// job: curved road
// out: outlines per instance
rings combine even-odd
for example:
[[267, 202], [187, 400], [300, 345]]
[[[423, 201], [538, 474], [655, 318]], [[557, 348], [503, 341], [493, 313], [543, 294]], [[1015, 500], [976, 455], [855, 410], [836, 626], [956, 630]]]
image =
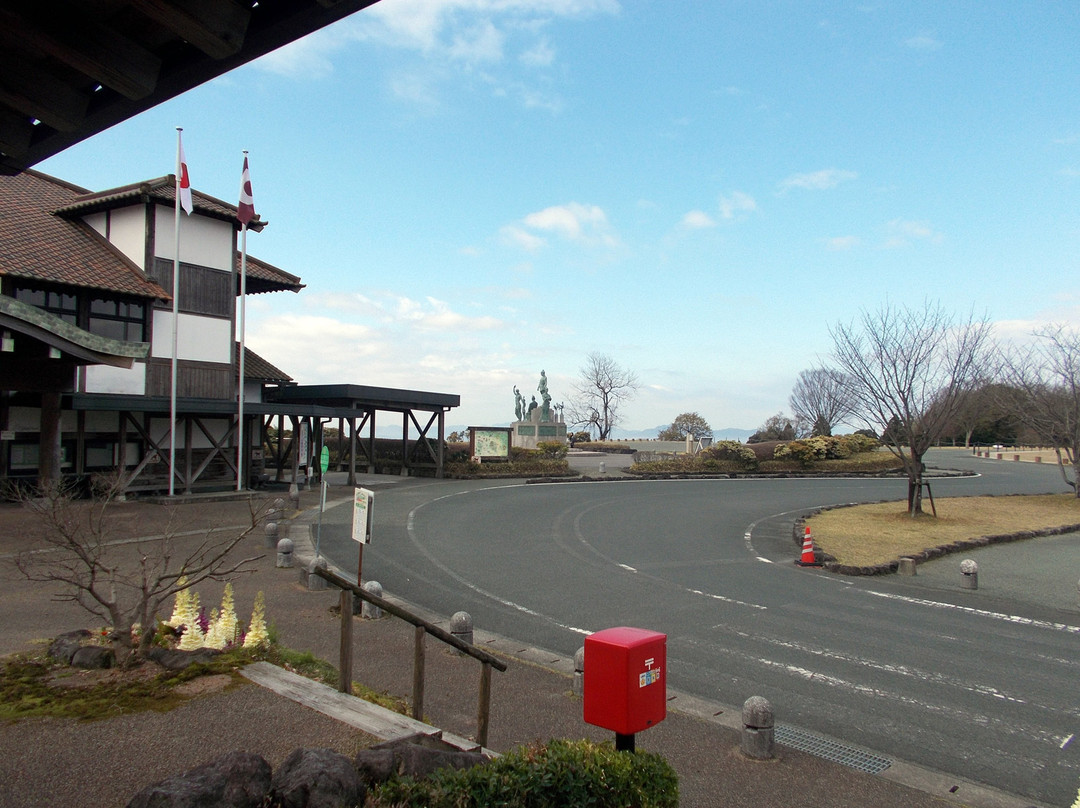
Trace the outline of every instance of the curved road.
[[[900, 498], [906, 486], [896, 479], [757, 479], [528, 485], [435, 481], [406, 482], [376, 494], [374, 541], [364, 552], [364, 578], [380, 580], [386, 591], [446, 616], [462, 608], [484, 629], [571, 657], [588, 632], [619, 625], [639, 626], [667, 633], [669, 688], [732, 706], [753, 694], [770, 699], [780, 721], [1048, 804], [1070, 805], [1080, 781], [1080, 684], [1080, 613], [1075, 582], [1080, 575], [1080, 538], [1075, 535], [977, 551], [982, 569], [998, 569], [990, 559], [1006, 554], [1024, 558], [1022, 574], [1035, 570], [1030, 586], [961, 590], [946, 569], [959, 563], [955, 556], [925, 566], [917, 577], [848, 578], [793, 565], [792, 522], [801, 514], [824, 505]], [[928, 464], [977, 470], [980, 477], [934, 479], [934, 498], [960, 495], [1059, 492], [1066, 490], [1055, 467], [984, 460], [955, 451], [932, 453]], [[355, 545], [348, 540], [349, 507], [335, 507], [323, 517], [323, 553], [343, 568], [355, 568]], [[1054, 559], [1049, 573], [1038, 572], [1039, 555]]]

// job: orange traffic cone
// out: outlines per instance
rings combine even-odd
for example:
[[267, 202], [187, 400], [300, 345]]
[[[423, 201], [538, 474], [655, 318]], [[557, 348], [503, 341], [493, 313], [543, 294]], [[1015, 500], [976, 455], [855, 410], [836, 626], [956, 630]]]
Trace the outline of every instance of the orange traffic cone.
[[794, 562], [801, 566], [822, 566], [821, 562], [816, 560], [813, 545], [810, 526], [805, 528], [804, 540], [801, 557]]

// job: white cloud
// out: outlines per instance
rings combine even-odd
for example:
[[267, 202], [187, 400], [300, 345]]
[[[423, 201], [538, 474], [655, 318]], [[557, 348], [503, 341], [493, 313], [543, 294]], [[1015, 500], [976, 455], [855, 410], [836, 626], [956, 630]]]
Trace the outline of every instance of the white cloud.
[[681, 227], [689, 230], [710, 228], [716, 226], [716, 222], [705, 212], [698, 210], [692, 210], [684, 215], [680, 223]]
[[819, 190], [827, 190], [835, 187], [844, 182], [856, 179], [858, 175], [854, 171], [834, 169], [827, 169], [814, 172], [791, 175], [780, 183], [779, 189], [782, 194], [792, 189]]
[[860, 245], [860, 239], [855, 236], [840, 236], [826, 239], [825, 243], [828, 250], [838, 252], [850, 250]]
[[904, 45], [909, 48], [916, 50], [938, 50], [943, 47], [943, 43], [937, 39], [933, 32], [922, 32], [904, 40]]
[[730, 220], [736, 218], [738, 214], [756, 211], [757, 207], [756, 201], [749, 195], [739, 191], [735, 191], [729, 196], [721, 196], [719, 206], [721, 219]]
[[516, 246], [529, 252], [535, 252], [546, 246], [546, 240], [516, 225], [508, 225], [503, 227], [500, 231], [503, 241], [509, 245]]
[[549, 41], [545, 38], [544, 37], [531, 48], [523, 52], [519, 58], [523, 64], [534, 67], [545, 67], [549, 66], [554, 62], [555, 56], [555, 52]]
[[525, 216], [520, 223], [503, 228], [504, 236], [508, 234], [519, 241], [523, 246], [530, 245], [535, 249], [545, 244], [545, 240], [533, 232], [547, 233], [577, 244], [610, 248], [618, 246], [618, 240], [611, 231], [605, 212], [598, 206], [572, 202], [567, 204], [549, 207]]
[[926, 241], [936, 244], [944, 241], [944, 236], [933, 229], [929, 222], [912, 220], [894, 219], [887, 224], [888, 235], [885, 244], [886, 248], [894, 249], [908, 246], [914, 241]]
[[339, 29], [330, 26], [271, 52], [253, 62], [252, 66], [263, 71], [290, 78], [304, 78], [313, 79], [322, 78], [333, 73], [333, 63], [330, 57], [345, 45], [347, 38]]

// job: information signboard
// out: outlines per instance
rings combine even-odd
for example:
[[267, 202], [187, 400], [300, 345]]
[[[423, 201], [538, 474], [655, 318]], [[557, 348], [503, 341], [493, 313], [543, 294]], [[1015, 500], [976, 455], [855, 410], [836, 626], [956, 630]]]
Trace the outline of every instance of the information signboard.
[[370, 544], [372, 535], [373, 499], [374, 493], [367, 489], [357, 487], [354, 491], [354, 501], [352, 527], [352, 540], [364, 544]]

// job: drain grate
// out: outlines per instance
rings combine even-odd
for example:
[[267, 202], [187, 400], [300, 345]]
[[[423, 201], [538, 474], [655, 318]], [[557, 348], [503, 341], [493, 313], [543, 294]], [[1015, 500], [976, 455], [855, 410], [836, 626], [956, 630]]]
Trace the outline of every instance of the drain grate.
[[877, 774], [890, 767], [892, 761], [790, 726], [777, 724], [774, 728], [774, 740], [778, 743], [812, 755], [872, 774]]

